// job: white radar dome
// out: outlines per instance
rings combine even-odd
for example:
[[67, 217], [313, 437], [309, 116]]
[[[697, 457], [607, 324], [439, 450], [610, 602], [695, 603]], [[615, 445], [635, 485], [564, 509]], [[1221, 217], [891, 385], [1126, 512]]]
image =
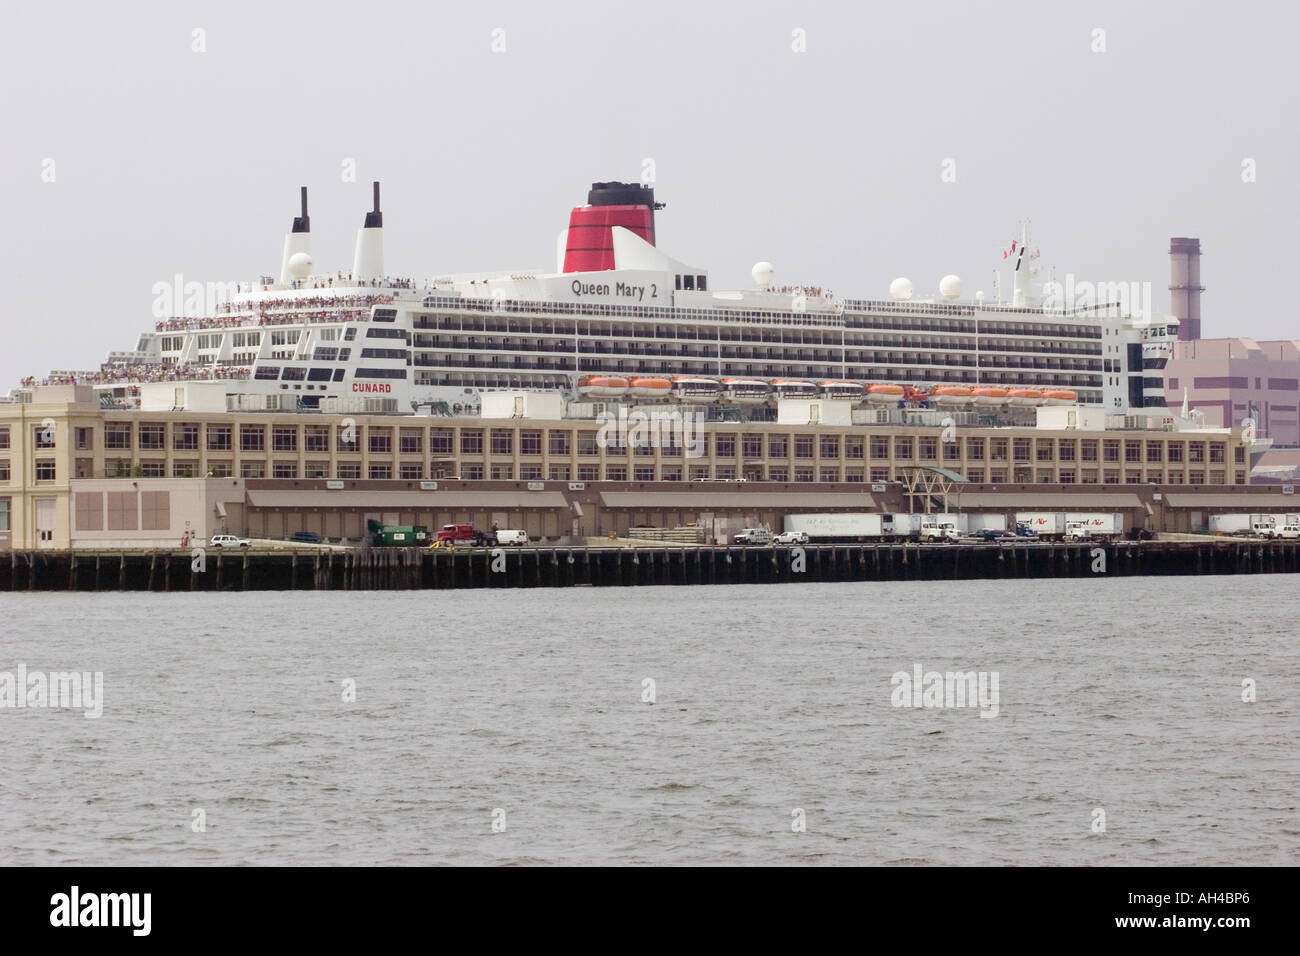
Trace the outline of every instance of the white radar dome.
[[751, 270], [751, 274], [757, 286], [761, 289], [765, 289], [770, 285], [774, 272], [774, 268], [770, 262], [762, 261], [755, 264]]
[[950, 274], [945, 276], [940, 280], [939, 289], [941, 296], [946, 299], [952, 300], [960, 297], [962, 290], [962, 283], [960, 277]]
[[898, 300], [906, 300], [911, 298], [913, 293], [913, 285], [909, 278], [899, 277], [891, 282], [889, 288], [889, 292], [892, 298]]
[[288, 271], [291, 276], [295, 278], [304, 278], [310, 275], [313, 263], [311, 256], [305, 252], [297, 252], [290, 257], [287, 264]]

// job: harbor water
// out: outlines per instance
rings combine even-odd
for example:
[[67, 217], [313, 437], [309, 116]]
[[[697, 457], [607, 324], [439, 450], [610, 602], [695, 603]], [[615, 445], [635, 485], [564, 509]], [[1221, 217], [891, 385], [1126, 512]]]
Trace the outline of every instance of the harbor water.
[[[0, 594], [0, 676], [73, 672], [103, 677], [97, 702], [33, 698], [12, 678], [0, 712], [0, 864], [519, 864], [524, 863], [1283, 864], [1300, 858], [1300, 653], [1295, 630], [1300, 598], [1287, 574], [1231, 577], [936, 581], [490, 591]], [[979, 674], [979, 697], [964, 700], [907, 687], [912, 675]]]

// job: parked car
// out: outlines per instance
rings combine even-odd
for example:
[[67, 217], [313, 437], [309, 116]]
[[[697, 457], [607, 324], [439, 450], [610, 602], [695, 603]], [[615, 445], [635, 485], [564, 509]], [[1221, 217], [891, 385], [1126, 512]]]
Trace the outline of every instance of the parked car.
[[977, 540], [986, 540], [984, 541], [996, 540], [1007, 536], [1011, 536], [1011, 533], [992, 528], [978, 529], [970, 533], [970, 537]]
[[214, 548], [247, 548], [251, 546], [251, 540], [234, 535], [228, 534], [214, 534], [210, 541], [210, 546]]
[[807, 532], [803, 531], [786, 531], [774, 536], [771, 544], [778, 545], [803, 544], [808, 543], [809, 539]]
[[523, 546], [528, 544], [530, 540], [526, 530], [498, 530], [495, 532], [498, 545], [505, 546]]
[[309, 543], [318, 544], [324, 540], [321, 535], [317, 533], [308, 531], [299, 531], [292, 534], [291, 540], [300, 543]]
[[764, 545], [772, 542], [772, 534], [764, 528], [745, 528], [732, 537], [732, 543], [739, 545]]

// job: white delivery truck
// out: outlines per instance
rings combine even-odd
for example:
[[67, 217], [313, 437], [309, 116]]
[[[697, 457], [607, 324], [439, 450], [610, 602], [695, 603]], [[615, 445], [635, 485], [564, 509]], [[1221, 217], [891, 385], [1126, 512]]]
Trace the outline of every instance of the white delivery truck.
[[1063, 538], [1066, 532], [1065, 513], [1016, 512], [1015, 519], [1018, 525], [1022, 525], [1034, 532], [1039, 539], [1048, 540], [1059, 540]]
[[1261, 537], [1271, 537], [1275, 528], [1279, 525], [1278, 516], [1271, 514], [1251, 514], [1249, 533]]
[[949, 513], [945, 514], [929, 514], [922, 516], [921, 527], [921, 541], [953, 542], [958, 541], [967, 530], [968, 524], [967, 515], [963, 514]]
[[900, 539], [919, 540], [923, 515], [918, 514], [901, 513], [884, 515], [884, 522], [883, 529], [887, 538]]
[[1064, 540], [1070, 541], [1109, 540], [1123, 536], [1124, 529], [1123, 513], [1067, 513], [1065, 517], [1066, 529]]
[[1249, 534], [1251, 526], [1251, 516], [1247, 514], [1215, 514], [1208, 517], [1208, 529], [1211, 534], [1226, 535], [1240, 535]]
[[795, 514], [785, 516], [784, 528], [785, 532], [804, 532], [809, 540], [839, 540], [880, 539], [886, 535], [884, 519], [889, 516], [876, 513], [824, 513], [820, 514]]
[[1006, 515], [1002, 513], [984, 512], [973, 512], [966, 515], [968, 523], [968, 531], [972, 533], [980, 531], [995, 531], [1004, 532], [1008, 529]]

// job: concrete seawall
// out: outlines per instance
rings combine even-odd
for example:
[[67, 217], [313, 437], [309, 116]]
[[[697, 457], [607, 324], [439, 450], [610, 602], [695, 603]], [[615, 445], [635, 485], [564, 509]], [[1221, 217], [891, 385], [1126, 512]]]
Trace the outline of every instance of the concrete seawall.
[[894, 544], [814, 545], [790, 548], [744, 547], [579, 547], [440, 551], [391, 548], [356, 551], [215, 553], [196, 560], [189, 551], [106, 552], [16, 551], [0, 557], [0, 591], [217, 591], [426, 589], [728, 584], [1172, 575], [1286, 573], [1300, 572], [1300, 541], [1275, 542], [1210, 540], [1198, 542], [1127, 542], [1104, 544], [997, 543], [936, 545]]

